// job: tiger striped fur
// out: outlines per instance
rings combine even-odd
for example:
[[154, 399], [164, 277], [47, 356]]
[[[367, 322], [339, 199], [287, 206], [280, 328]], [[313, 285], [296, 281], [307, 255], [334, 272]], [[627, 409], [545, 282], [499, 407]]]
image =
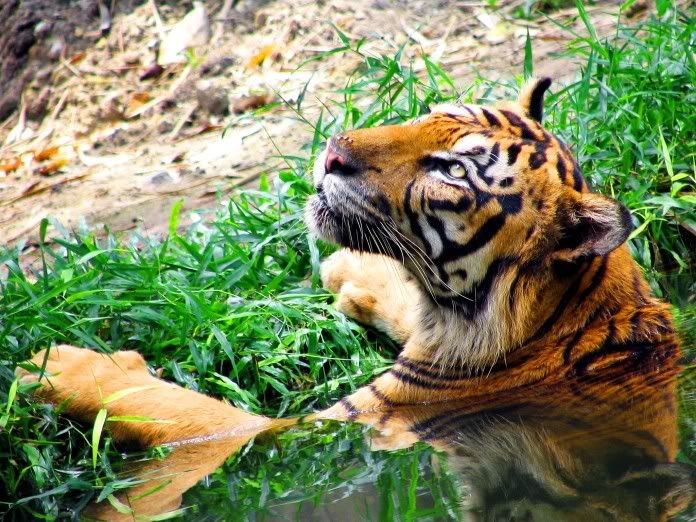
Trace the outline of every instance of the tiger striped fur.
[[[386, 332], [403, 346], [391, 370], [311, 419], [353, 420], [377, 427], [383, 448], [403, 447], [421, 439], [453, 455], [455, 465], [464, 468], [490, 509], [505, 493], [509, 477], [534, 476], [540, 497], [572, 511], [581, 497], [589, 500], [568, 519], [659, 520], [685, 506], [693, 497], [694, 472], [660, 467], [674, 461], [677, 449], [675, 383], [681, 353], [667, 306], [655, 299], [624, 243], [631, 232], [631, 214], [618, 202], [590, 191], [568, 146], [541, 126], [543, 97], [551, 82], [546, 79], [529, 82], [517, 101], [488, 105], [441, 106], [412, 123], [346, 132], [333, 137], [315, 163], [314, 179], [318, 193], [307, 202], [307, 222], [315, 234], [344, 247], [322, 263], [322, 281], [337, 295], [336, 306], [351, 317]], [[256, 433], [294, 424], [250, 415], [220, 402], [166, 383], [149, 374], [140, 355], [122, 351], [109, 357], [63, 345], [49, 352], [48, 367], [51, 385], [39, 389], [36, 394], [56, 404], [73, 395], [66, 413], [90, 421], [103, 406], [98, 398], [129, 387], [142, 390], [108, 405], [110, 415], [141, 415], [169, 421], [161, 424], [113, 422], [111, 428], [115, 438], [135, 440], [147, 445], [206, 438], [206, 445], [174, 452], [171, 463], [201, 462], [200, 472], [162, 489], [139, 510], [148, 515], [178, 505], [181, 493]], [[603, 490], [591, 490], [589, 476], [602, 475]], [[643, 497], [638, 483], [664, 484]], [[38, 376], [17, 369], [25, 381]], [[225, 441], [209, 442], [217, 434], [227, 434]], [[629, 464], [615, 467], [619, 453]], [[33, 358], [41, 367], [44, 351]]]

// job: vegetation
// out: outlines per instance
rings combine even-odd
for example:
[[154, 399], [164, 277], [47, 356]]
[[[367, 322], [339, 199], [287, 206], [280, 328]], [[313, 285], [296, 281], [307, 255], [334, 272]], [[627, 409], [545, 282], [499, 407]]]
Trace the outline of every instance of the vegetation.
[[[137, 234], [122, 238], [87, 230], [74, 234], [61, 230], [58, 223], [42, 222], [41, 238], [52, 225], [62, 236], [41, 249], [43, 264], [38, 274], [24, 274], [20, 269], [21, 246], [0, 251], [0, 262], [8, 274], [0, 283], [0, 459], [11, 464], [0, 466], [0, 513], [7, 510], [9, 519], [51, 519], [80, 509], [91, 499], [129, 485], [118, 473], [122, 459], [105, 437], [99, 438], [97, 465], [92, 466], [91, 429], [58, 416], [60, 409], [30, 401], [28, 386], [17, 386], [12, 369], [38, 350], [53, 343], [67, 342], [108, 352], [128, 347], [140, 351], [153, 366], [163, 368], [164, 377], [187, 387], [228, 399], [241, 408], [273, 415], [304, 413], [327, 405], [386, 370], [395, 353], [389, 341], [336, 314], [318, 280], [319, 259], [330, 248], [309, 238], [302, 222], [302, 205], [312, 186], [307, 181], [312, 159], [324, 138], [339, 129], [401, 122], [423, 113], [432, 102], [484, 100], [510, 95], [518, 87], [477, 79], [462, 92], [450, 76], [426, 57], [408, 61], [400, 48], [391, 57], [362, 55], [361, 44], [338, 32], [344, 46], [331, 52], [358, 53], [364, 62], [337, 102], [326, 109], [312, 125], [311, 142], [299, 155], [286, 158], [288, 168], [262, 181], [258, 190], [244, 190], [181, 233], [178, 226], [180, 205], [172, 210], [169, 236], [162, 240]], [[622, 200], [632, 209], [637, 225], [630, 244], [657, 292], [673, 301], [682, 332], [693, 348], [696, 335], [696, 305], [693, 301], [696, 180], [694, 93], [694, 20], [668, 9], [662, 16], [635, 27], [622, 27], [613, 39], [599, 40], [587, 21], [590, 37], [580, 37], [568, 52], [586, 62], [579, 81], [556, 91], [548, 103], [548, 125], [575, 148], [586, 175], [597, 188]], [[426, 459], [431, 451], [420, 447], [419, 452], [376, 455], [386, 470], [409, 470], [407, 459]], [[290, 478], [298, 487], [317, 488], [317, 474], [296, 465]], [[326, 488], [351, 481], [333, 469], [324, 479]], [[244, 479], [245, 494], [262, 496], [263, 482]], [[227, 473], [213, 475], [212, 483], [228, 488]], [[682, 427], [685, 436], [696, 426], [687, 415]], [[388, 480], [389, 473], [377, 473], [371, 480]], [[693, 458], [694, 448], [685, 447], [684, 459]], [[349, 435], [335, 440], [357, 440], [352, 427]], [[531, 73], [532, 56], [528, 53], [525, 70]], [[442, 492], [433, 495], [447, 508]], [[294, 107], [302, 118], [302, 100]], [[265, 459], [256, 459], [256, 467], [263, 468]], [[579, 16], [588, 21], [579, 2]], [[419, 487], [430, 484], [423, 475]]]

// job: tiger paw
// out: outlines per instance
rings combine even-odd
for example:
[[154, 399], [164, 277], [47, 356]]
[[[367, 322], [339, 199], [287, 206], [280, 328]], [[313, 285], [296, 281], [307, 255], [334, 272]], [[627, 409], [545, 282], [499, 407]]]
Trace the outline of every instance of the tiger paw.
[[337, 294], [335, 305], [340, 312], [364, 324], [375, 327], [402, 343], [407, 339], [414, 328], [417, 305], [420, 298], [419, 288], [405, 268], [393, 259], [379, 255], [353, 252], [348, 250], [339, 250], [322, 262], [321, 271], [322, 282], [326, 288]]
[[[123, 351], [106, 354], [61, 344], [38, 353], [28, 363], [16, 369], [16, 374], [22, 383], [41, 383], [34, 393], [38, 398], [61, 406], [66, 414], [81, 421], [91, 422], [101, 410], [106, 410], [111, 434], [115, 440], [135, 441], [144, 447], [216, 433], [221, 433], [244, 424], [250, 425], [249, 430], [260, 430], [267, 427], [267, 419], [246, 413], [218, 400], [161, 380], [150, 374], [145, 361], [137, 352]], [[45, 373], [40, 371], [46, 359]]]
[[150, 375], [144, 359], [135, 351], [121, 351], [110, 354], [103, 354], [90, 350], [67, 345], [59, 345], [39, 352], [26, 364], [16, 369], [15, 374], [23, 384], [38, 382], [43, 385], [36, 389], [35, 394], [42, 399], [55, 404], [69, 400], [68, 408], [87, 414], [102, 407], [102, 400], [112, 393], [130, 387], [152, 384], [154, 378]]

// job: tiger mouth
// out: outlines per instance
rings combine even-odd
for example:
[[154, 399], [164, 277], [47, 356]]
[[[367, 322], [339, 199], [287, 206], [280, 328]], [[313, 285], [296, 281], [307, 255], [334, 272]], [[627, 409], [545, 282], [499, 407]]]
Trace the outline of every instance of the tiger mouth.
[[356, 213], [337, 208], [337, 205], [332, 205], [322, 184], [318, 184], [316, 188], [316, 194], [310, 197], [307, 203], [305, 218], [310, 230], [323, 240], [345, 247], [363, 252], [376, 253], [393, 256], [395, 251], [390, 239], [385, 235], [379, 224], [379, 218], [375, 216], [361, 216]]

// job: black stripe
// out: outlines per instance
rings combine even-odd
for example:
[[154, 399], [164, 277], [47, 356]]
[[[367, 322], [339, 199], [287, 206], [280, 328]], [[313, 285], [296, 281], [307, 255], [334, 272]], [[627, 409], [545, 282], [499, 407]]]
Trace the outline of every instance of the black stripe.
[[564, 348], [563, 355], [564, 364], [566, 365], [570, 364], [573, 349], [575, 348], [582, 338], [584, 334], [583, 328], [576, 332]]
[[521, 144], [515, 143], [510, 145], [507, 151], [508, 153], [508, 165], [512, 165], [516, 162], [522, 147]]
[[575, 307], [576, 309], [580, 307], [587, 298], [600, 286], [604, 279], [608, 263], [608, 259], [611, 254], [602, 257], [600, 265], [597, 269], [590, 283], [578, 297]]
[[445, 236], [441, 237], [443, 244], [443, 251], [436, 259], [437, 262], [443, 264], [470, 255], [483, 247], [491, 241], [504, 225], [506, 218], [506, 214], [500, 213], [490, 218], [478, 229], [467, 243], [463, 244], [453, 241]]
[[[465, 105], [463, 105], [464, 110], [465, 110], [473, 117], [478, 120], [476, 113], [467, 106]], [[457, 115], [450, 115], [451, 117], [456, 118]]]
[[546, 155], [547, 145], [542, 142], [535, 142], [535, 151], [530, 155], [529, 160], [529, 165], [531, 169], [535, 170], [542, 167], [546, 162]]
[[448, 211], [458, 213], [462, 213], [466, 211], [471, 207], [473, 200], [467, 196], [463, 196], [455, 202], [442, 199], [429, 199], [428, 204], [431, 211]]
[[355, 407], [349, 400], [350, 399], [343, 397], [339, 402], [346, 410], [348, 414], [349, 418], [350, 418], [354, 417], [358, 415], [358, 411]]
[[479, 426], [479, 422], [489, 422], [494, 419], [502, 417], [510, 417], [511, 414], [517, 412], [526, 405], [522, 403], [509, 406], [474, 411], [456, 414], [457, 410], [449, 411], [413, 425], [411, 431], [415, 432], [424, 441], [436, 439], [448, 438], [455, 434], [464, 432], [467, 426], [474, 428]]
[[468, 279], [468, 274], [466, 270], [462, 268], [454, 270], [451, 274], [452, 276], [459, 277], [462, 281], [466, 281], [467, 277]]
[[501, 123], [499, 119], [491, 112], [487, 109], [485, 108], [481, 108], [481, 110], [483, 114], [489, 125], [494, 126], [501, 127]]
[[431, 366], [424, 366], [423, 364], [403, 356], [399, 356], [396, 361], [397, 364], [406, 368], [417, 375], [426, 377], [426, 378], [438, 381], [456, 381], [470, 378], [469, 373], [459, 372], [437, 371], [433, 371]]
[[577, 191], [581, 191], [584, 183], [583, 177], [578, 165], [575, 164], [572, 171], [573, 179], [573, 188]]
[[379, 390], [373, 382], [368, 387], [372, 394], [387, 407], [393, 407], [397, 405]]
[[537, 330], [525, 343], [537, 340], [545, 336], [552, 328], [563, 313], [573, 298], [577, 293], [580, 285], [585, 275], [593, 264], [589, 261], [586, 266], [582, 269], [580, 271], [573, 282], [569, 286], [564, 293], [554, 311]]
[[416, 375], [412, 375], [401, 371], [395, 368], [391, 368], [388, 373], [396, 378], [396, 379], [409, 384], [428, 389], [436, 389], [440, 390], [449, 388], [449, 386], [441, 384], [429, 382], [424, 380], [420, 377]]
[[395, 413], [395, 411], [394, 410], [391, 410], [387, 411], [382, 415], [378, 421], [378, 426], [383, 427], [390, 419]]
[[522, 206], [522, 198], [521, 193], [516, 193], [512, 194], [507, 194], [496, 196], [496, 198], [501, 206], [503, 212], [507, 214], [517, 214], [521, 210]]
[[567, 168], [566, 167], [565, 161], [563, 157], [559, 155], [557, 159], [557, 169], [558, 175], [562, 184], [566, 183]]
[[637, 309], [632, 315], [630, 319], [631, 328], [632, 332], [636, 333], [639, 331], [641, 323], [642, 315], [641, 309]]
[[396, 363], [401, 365], [418, 374], [422, 374], [426, 377], [435, 380], [449, 381], [478, 379], [482, 376], [488, 377], [493, 374], [519, 367], [530, 359], [531, 354], [524, 354], [515, 358], [514, 364], [508, 364], [507, 360], [502, 360], [494, 364], [488, 368], [484, 368], [478, 371], [474, 371], [470, 368], [464, 369], [457, 371], [442, 369], [442, 366], [412, 359], [402, 355], [397, 356]]
[[530, 128], [519, 116], [512, 112], [507, 110], [501, 110], [500, 112], [507, 118], [511, 125], [520, 129], [522, 139], [526, 140], [535, 141], [539, 140], [537, 136]]
[[486, 184], [490, 186], [493, 182], [494, 178], [488, 176], [487, 173], [489, 169], [499, 161], [500, 149], [500, 144], [496, 142], [489, 153], [489, 157], [486, 164], [480, 164], [474, 160], [470, 158], [475, 164], [477, 169], [477, 174]]
[[372, 198], [372, 202], [375, 208], [385, 216], [387, 217], [391, 217], [391, 206], [387, 198], [382, 194], [378, 194]]
[[432, 249], [430, 244], [425, 240], [422, 229], [418, 220], [418, 214], [413, 209], [411, 205], [411, 201], [413, 186], [416, 183], [414, 178], [407, 186], [404, 199], [404, 209], [409, 222], [410, 227], [414, 235], [422, 239], [426, 254], [428, 257], [432, 255]]
[[483, 280], [476, 284], [469, 293], [455, 294], [447, 298], [439, 298], [437, 297], [433, 300], [438, 304], [443, 306], [454, 307], [461, 316], [465, 319], [470, 320], [478, 314], [481, 310], [485, 309], [493, 283], [497, 278], [518, 261], [517, 257], [505, 257], [497, 259], [489, 265]]
[[[609, 354], [627, 352], [633, 356], [631, 361], [630, 366], [634, 368], [640, 369], [646, 357], [657, 352], [657, 347], [655, 342], [651, 341], [636, 341], [632, 340], [619, 342], [615, 342], [616, 328], [613, 318], [609, 323], [607, 335], [603, 344], [596, 350], [581, 357], [573, 366], [570, 370], [574, 376], [583, 377], [587, 372], [589, 366], [598, 361]], [[627, 377], [633, 374], [621, 370], [623, 375]]]

